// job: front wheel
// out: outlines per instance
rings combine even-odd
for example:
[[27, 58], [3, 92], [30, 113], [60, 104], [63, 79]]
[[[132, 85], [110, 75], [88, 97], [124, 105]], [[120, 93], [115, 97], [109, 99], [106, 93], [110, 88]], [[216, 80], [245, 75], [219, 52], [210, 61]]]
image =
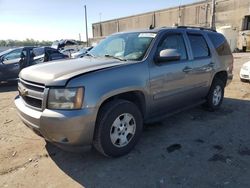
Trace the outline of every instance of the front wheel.
[[244, 83], [248, 82], [248, 80], [240, 78], [241, 82], [245, 82]]
[[224, 90], [225, 86], [221, 80], [215, 78], [210, 89], [209, 93], [207, 97], [207, 101], [205, 106], [211, 111], [213, 111], [217, 110], [221, 106], [224, 96]]
[[94, 140], [94, 145], [97, 150], [103, 154], [110, 157], [118, 157], [126, 154], [131, 151], [138, 141], [142, 132], [143, 124], [142, 115], [140, 111], [136, 105], [128, 101], [122, 100], [116, 100], [111, 102], [110, 102], [103, 106], [98, 115], [95, 133]]

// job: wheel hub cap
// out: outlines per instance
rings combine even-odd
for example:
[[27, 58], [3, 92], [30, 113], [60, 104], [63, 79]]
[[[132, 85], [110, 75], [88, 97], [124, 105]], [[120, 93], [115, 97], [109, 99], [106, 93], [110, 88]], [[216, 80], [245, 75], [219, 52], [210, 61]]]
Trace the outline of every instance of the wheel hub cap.
[[111, 127], [110, 134], [111, 142], [117, 147], [123, 147], [127, 145], [132, 139], [135, 133], [136, 128], [136, 124], [135, 119], [132, 115], [128, 113], [123, 113], [125, 114], [122, 114], [116, 118]]
[[220, 86], [216, 86], [216, 87], [213, 93], [213, 104], [216, 106], [219, 104], [222, 98], [222, 90]]

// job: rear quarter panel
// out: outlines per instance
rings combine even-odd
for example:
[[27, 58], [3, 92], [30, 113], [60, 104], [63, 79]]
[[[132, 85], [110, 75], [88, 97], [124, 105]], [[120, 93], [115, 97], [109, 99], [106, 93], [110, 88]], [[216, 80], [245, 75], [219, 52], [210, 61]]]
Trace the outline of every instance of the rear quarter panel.
[[[223, 71], [226, 71], [228, 75], [229, 78], [232, 77], [233, 65], [234, 60], [230, 48], [226, 39], [223, 35], [218, 33], [214, 33], [208, 32], [207, 35], [207, 41], [210, 47], [210, 50], [212, 54], [212, 62], [215, 63], [214, 67], [214, 71], [213, 73], [211, 81], [210, 79], [210, 84], [211, 84], [216, 73]], [[221, 46], [217, 47], [213, 44], [209, 36], [210, 34], [220, 36], [224, 38], [225, 44], [226, 46], [227, 44], [229, 49], [228, 53], [218, 55], [220, 54], [217, 52], [224, 49], [221, 49]]]

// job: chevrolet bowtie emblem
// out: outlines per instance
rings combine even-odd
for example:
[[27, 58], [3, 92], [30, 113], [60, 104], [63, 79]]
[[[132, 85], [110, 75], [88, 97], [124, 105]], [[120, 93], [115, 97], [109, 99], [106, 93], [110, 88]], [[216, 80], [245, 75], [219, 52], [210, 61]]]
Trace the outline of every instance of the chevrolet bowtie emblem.
[[28, 90], [24, 88], [20, 90], [21, 97], [22, 96], [27, 96], [28, 94]]

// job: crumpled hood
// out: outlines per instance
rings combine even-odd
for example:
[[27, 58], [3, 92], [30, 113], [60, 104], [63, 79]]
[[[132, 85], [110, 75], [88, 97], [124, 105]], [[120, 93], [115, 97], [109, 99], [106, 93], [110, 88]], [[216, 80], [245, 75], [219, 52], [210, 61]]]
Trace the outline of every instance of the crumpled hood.
[[97, 58], [85, 57], [83, 58], [76, 59], [70, 60], [63, 60], [52, 62], [43, 63], [25, 68], [20, 72], [19, 77], [24, 80], [33, 82], [43, 84], [47, 86], [61, 86], [65, 85], [68, 80], [73, 77], [82, 74], [102, 69], [120, 65], [129, 63], [127, 62], [126, 62], [115, 60], [104, 58]]

